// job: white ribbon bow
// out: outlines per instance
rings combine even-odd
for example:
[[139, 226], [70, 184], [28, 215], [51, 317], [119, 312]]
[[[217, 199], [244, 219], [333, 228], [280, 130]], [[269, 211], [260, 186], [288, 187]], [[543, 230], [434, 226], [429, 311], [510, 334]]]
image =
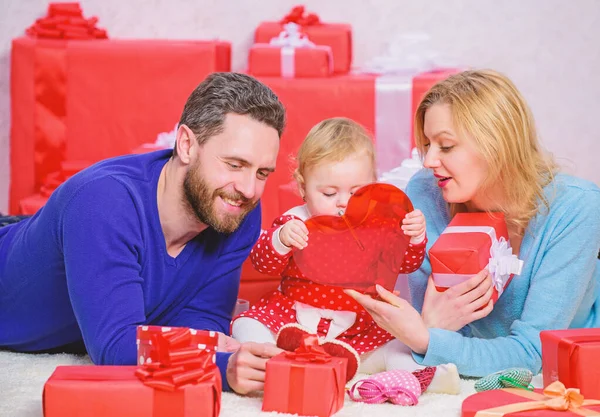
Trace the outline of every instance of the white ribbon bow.
[[522, 271], [523, 261], [521, 260], [513, 253], [508, 241], [503, 236], [498, 240], [494, 238], [492, 241], [490, 252], [491, 257], [489, 261], [488, 268], [491, 274], [494, 285], [500, 296], [502, 292], [505, 284], [511, 274], [520, 275]]
[[355, 323], [357, 313], [349, 311], [337, 311], [313, 307], [296, 301], [295, 305], [297, 322], [308, 329], [312, 333], [316, 334], [319, 323], [322, 318], [331, 320], [327, 335], [323, 338], [326, 340], [330, 340], [334, 339], [347, 330]]

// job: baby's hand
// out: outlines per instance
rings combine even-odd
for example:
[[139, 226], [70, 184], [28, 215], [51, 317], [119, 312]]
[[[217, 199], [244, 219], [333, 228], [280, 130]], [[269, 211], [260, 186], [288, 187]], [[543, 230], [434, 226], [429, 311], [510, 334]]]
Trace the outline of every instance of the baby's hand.
[[294, 247], [301, 250], [307, 246], [308, 238], [308, 231], [306, 225], [301, 220], [293, 219], [283, 225], [279, 231], [279, 238], [282, 244], [288, 247]]
[[405, 235], [410, 236], [410, 243], [414, 244], [418, 244], [422, 243], [425, 238], [426, 232], [426, 225], [425, 218], [423, 214], [420, 210], [417, 209], [407, 214], [403, 220], [401, 227]]

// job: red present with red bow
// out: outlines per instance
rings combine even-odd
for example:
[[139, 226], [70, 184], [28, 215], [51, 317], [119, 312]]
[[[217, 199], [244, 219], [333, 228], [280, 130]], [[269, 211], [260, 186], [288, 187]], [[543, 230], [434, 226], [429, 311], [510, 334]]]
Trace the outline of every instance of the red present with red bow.
[[272, 358], [267, 362], [263, 404], [262, 410], [310, 416], [328, 417], [341, 409], [344, 401], [347, 359], [328, 355], [319, 344], [317, 336], [310, 335], [304, 338], [301, 346], [293, 352], [284, 352]]
[[595, 328], [591, 329], [574, 329], [541, 331], [540, 336], [542, 347], [543, 376], [544, 386], [558, 380], [559, 380], [569, 387], [579, 388], [582, 394], [588, 397], [600, 399], [600, 329]]
[[480, 392], [467, 397], [462, 404], [461, 417], [564, 417], [587, 416], [600, 416], [600, 400], [584, 397], [577, 389], [567, 388], [560, 381], [556, 381], [542, 390], [529, 391], [525, 389], [511, 388], [492, 390]]
[[[149, 349], [145, 350], [147, 356], [141, 366], [59, 366], [46, 383], [44, 388], [43, 405], [45, 417], [74, 417], [84, 415], [90, 417], [191, 417], [218, 416], [220, 410], [221, 392], [221, 378], [219, 370], [214, 362], [215, 338], [210, 333], [184, 328], [171, 328], [165, 331], [159, 327], [148, 331]], [[197, 344], [198, 341], [208, 341], [210, 345]]]
[[277, 38], [284, 29], [284, 25], [291, 22], [301, 26], [301, 32], [307, 36], [314, 44], [327, 46], [331, 48], [333, 61], [333, 73], [340, 74], [344, 74], [349, 72], [352, 61], [352, 30], [350, 24], [328, 23], [322, 23], [317, 14], [309, 14], [305, 12], [304, 6], [298, 6], [293, 8], [291, 12], [278, 22], [264, 22], [259, 25], [255, 32], [255, 43], [262, 44], [269, 43], [273, 38]]
[[508, 233], [504, 215], [500, 213], [458, 213], [430, 249], [429, 254], [434, 282], [438, 290], [443, 290], [467, 280], [485, 268], [489, 269], [494, 285], [493, 300], [495, 303], [512, 278], [513, 274], [520, 274], [522, 267], [522, 262], [512, 252], [508, 238]]

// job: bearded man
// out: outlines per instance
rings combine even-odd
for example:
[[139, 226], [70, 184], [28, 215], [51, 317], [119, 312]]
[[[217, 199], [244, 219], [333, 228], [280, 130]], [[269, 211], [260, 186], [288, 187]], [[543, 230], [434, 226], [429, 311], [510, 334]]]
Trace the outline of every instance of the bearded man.
[[223, 389], [245, 393], [263, 388], [265, 361], [281, 351], [274, 346], [248, 343], [241, 346], [227, 336], [239, 288], [241, 267], [260, 233], [261, 218], [259, 201], [269, 175], [275, 168], [280, 138], [285, 122], [285, 111], [280, 101], [270, 89], [252, 77], [233, 73], [214, 73], [195, 89], [187, 100], [178, 127], [174, 149], [114, 158], [102, 161], [76, 174], [55, 190], [44, 207], [31, 217], [0, 228], [0, 347], [18, 352], [87, 352], [95, 364], [136, 364], [136, 327], [141, 324], [183, 326], [220, 332], [220, 350], [217, 354], [217, 364], [222, 372]]

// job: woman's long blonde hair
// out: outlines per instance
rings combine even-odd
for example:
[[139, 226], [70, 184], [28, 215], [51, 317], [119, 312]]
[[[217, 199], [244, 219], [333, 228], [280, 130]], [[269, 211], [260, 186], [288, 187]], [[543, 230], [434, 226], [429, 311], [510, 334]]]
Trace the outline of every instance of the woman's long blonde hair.
[[315, 125], [310, 131], [301, 146], [296, 157], [296, 168], [293, 175], [300, 189], [304, 186], [306, 173], [311, 168], [322, 163], [332, 163], [339, 162], [352, 155], [363, 151], [372, 161], [374, 177], [376, 173], [375, 152], [372, 139], [364, 127], [351, 119], [339, 117], [324, 120]]
[[[532, 217], [538, 212], [541, 201], [547, 208], [548, 202], [544, 195], [543, 188], [553, 180], [557, 167], [552, 156], [542, 150], [538, 139], [532, 114], [523, 97], [512, 82], [502, 74], [491, 70], [471, 70], [456, 74], [434, 85], [425, 95], [418, 107], [415, 116], [415, 141], [421, 155], [425, 154], [425, 145], [428, 141], [424, 134], [424, 121], [426, 111], [435, 104], [448, 104], [451, 109], [454, 126], [457, 130], [459, 135], [472, 137], [478, 151], [487, 163], [488, 169], [488, 176], [483, 185], [484, 189], [492, 185], [500, 184], [504, 197], [503, 202], [495, 202], [504, 214], [508, 223], [516, 226], [519, 233], [523, 233]], [[451, 216], [465, 209], [464, 204], [452, 203], [449, 206]]]

